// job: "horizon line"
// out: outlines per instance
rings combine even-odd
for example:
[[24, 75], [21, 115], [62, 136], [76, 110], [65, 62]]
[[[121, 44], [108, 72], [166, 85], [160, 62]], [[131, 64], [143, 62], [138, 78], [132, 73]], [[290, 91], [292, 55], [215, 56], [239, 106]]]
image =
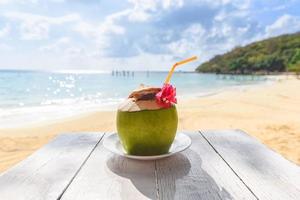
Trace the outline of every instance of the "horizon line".
[[[41, 72], [60, 73], [100, 73], [104, 73], [121, 72], [125, 71], [125, 72], [129, 71], [130, 72], [160, 72], [167, 73], [170, 71], [164, 70], [115, 70], [117, 69], [109, 70], [103, 70], [85, 69], [75, 69], [57, 70], [52, 70], [34, 69], [14, 69], [0, 68], [0, 71], [13, 72], [19, 71], [20, 72]], [[193, 73], [197, 71], [193, 70], [178, 70], [174, 72], [177, 73]]]

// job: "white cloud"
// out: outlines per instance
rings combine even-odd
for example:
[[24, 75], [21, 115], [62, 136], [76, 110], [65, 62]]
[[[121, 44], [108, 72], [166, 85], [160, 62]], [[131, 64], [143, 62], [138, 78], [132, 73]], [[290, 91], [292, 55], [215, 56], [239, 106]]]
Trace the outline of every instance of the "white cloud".
[[[26, 4], [31, 3], [36, 4], [42, 1], [40, 0], [0, 0], [0, 5], [3, 4], [3, 5], [6, 4], [13, 4], [11, 3], [18, 4], [16, 3], [22, 4]], [[47, 0], [50, 2], [58, 3], [62, 3], [65, 1], [63, 0]]]
[[[269, 13], [273, 11], [283, 14], [287, 11], [287, 4], [283, 4], [280, 0], [264, 2], [255, 0], [165, 0], [128, 0], [129, 4], [125, 8], [96, 1], [89, 2], [82, 6], [69, 7], [65, 0], [53, 0], [49, 1], [33, 0], [0, 0], [1, 9], [0, 18], [0, 23], [9, 24], [0, 27], [1, 42], [13, 47], [15, 39], [22, 39], [27, 41], [18, 41], [22, 49], [26, 49], [18, 62], [28, 64], [29, 60], [35, 60], [37, 66], [45, 66], [41, 59], [45, 59], [48, 67], [52, 65], [61, 66], [84, 66], [88, 65], [106, 67], [121, 66], [125, 63], [129, 66], [136, 69], [140, 66], [155, 69], [151, 66], [158, 66], [165, 65], [183, 57], [194, 55], [198, 55], [202, 63], [217, 54], [223, 53], [238, 45], [243, 45], [258, 39], [280, 34], [299, 30], [299, 17], [288, 15], [283, 15], [276, 20]], [[275, 22], [266, 27], [264, 19], [266, 15]], [[53, 13], [49, 10], [55, 10], [54, 14], [62, 14], [58, 16], [46, 16], [43, 9], [47, 9], [46, 13]], [[8, 3], [18, 3], [23, 5], [2, 7], [3, 2]], [[71, 9], [76, 9], [77, 14], [66, 13]], [[107, 5], [107, 10], [102, 13], [103, 8], [99, 5]], [[29, 40], [44, 40], [42, 41], [28, 41]], [[37, 5], [29, 5], [30, 2]], [[27, 10], [23, 12], [17, 10]], [[41, 15], [32, 13], [42, 13]], [[9, 33], [10, 37], [6, 37]]]
[[119, 20], [126, 16], [128, 16], [127, 15], [129, 11], [128, 10], [124, 10], [124, 11], [114, 13], [105, 17], [104, 21], [101, 23], [93, 23], [82, 20], [78, 22], [73, 26], [73, 30], [80, 34], [86, 39], [93, 42], [94, 46], [97, 50], [97, 52], [89, 53], [91, 54], [100, 56], [104, 56], [105, 53], [104, 53], [106, 49], [110, 48], [111, 44], [116, 41], [113, 41], [113, 37], [116, 35], [121, 37], [126, 33], [126, 29], [121, 25], [117, 24]]
[[0, 51], [8, 52], [9, 51], [13, 49], [13, 47], [9, 45], [2, 43], [0, 43]]
[[0, 28], [0, 38], [2, 38], [8, 35], [10, 31], [10, 27], [7, 23], [1, 30]]
[[13, 3], [15, 4], [20, 3], [18, 4], [23, 4], [34, 3], [34, 4], [38, 3], [39, 0], [0, 0], [0, 5], [3, 4], [1, 5], [9, 4], [13, 4]]
[[179, 40], [177, 40], [168, 44], [169, 51], [174, 55], [180, 55], [184, 56], [185, 55], [198, 54], [201, 49], [203, 49], [202, 43], [204, 38], [207, 33], [205, 29], [200, 25], [202, 24], [192, 24], [185, 30], [182, 33]]
[[77, 21], [80, 19], [80, 16], [76, 14], [72, 14], [66, 15], [59, 17], [51, 17], [33, 14], [21, 12], [6, 12], [3, 16], [11, 20], [15, 20], [20, 22], [20, 25], [21, 39], [28, 40], [39, 40], [48, 38], [49, 31], [51, 25], [61, 25], [65, 23]]
[[0, 5], [3, 4], [7, 4], [11, 2], [11, 0], [0, 0]]
[[292, 33], [298, 31], [300, 31], [300, 17], [293, 16], [291, 15], [285, 14], [280, 17], [272, 24], [268, 26], [265, 28], [266, 36], [266, 37], [275, 36], [286, 33]]
[[110, 34], [110, 33], [115, 34], [119, 34], [121, 35], [125, 33], [125, 28], [123, 26], [116, 24], [116, 21], [120, 19], [128, 14], [128, 10], [123, 10], [125, 11], [118, 12], [107, 16], [104, 21], [100, 26], [99, 28], [100, 32]]
[[64, 0], [49, 0], [52, 2], [58, 3], [62, 3], [66, 1]]
[[103, 50], [109, 51], [108, 56], [119, 57], [140, 56], [142, 53], [147, 54], [159, 55], [188, 56], [194, 54], [200, 54], [203, 61], [208, 59], [216, 54], [223, 53], [240, 44], [244, 44], [250, 41], [255, 37], [257, 29], [257, 24], [253, 23], [248, 19], [249, 13], [246, 9], [251, 6], [248, 0], [240, 4], [236, 0], [224, 1], [217, 1], [212, 4], [208, 1], [189, 1], [189, 4], [184, 1], [152, 1], [130, 0], [134, 7], [120, 12], [116, 16], [111, 18], [111, 23], [115, 25], [125, 24], [126, 30], [121, 36], [115, 35], [108, 35], [105, 37], [106, 45], [103, 46]]
[[182, 7], [184, 3], [184, 0], [129, 0], [129, 1], [133, 6], [134, 7], [128, 11], [127, 16], [130, 21], [136, 22], [140, 22], [147, 21], [153, 17], [153, 13], [161, 11], [161, 10], [174, 9]]
[[54, 55], [56, 55], [67, 60], [71, 60], [77, 57], [88, 59], [84, 49], [74, 42], [71, 38], [67, 37], [62, 37], [51, 43], [50, 44], [40, 47], [39, 50], [44, 53], [44, 54], [49, 56]]
[[76, 21], [80, 19], [80, 16], [77, 14], [70, 14], [59, 17], [52, 17], [40, 15], [28, 13], [22, 12], [7, 12], [3, 14], [6, 17], [12, 19], [24, 21], [44, 21], [49, 23], [50, 24], [62, 24], [67, 22]]
[[66, 49], [65, 48], [65, 53], [69, 56], [86, 56], [85, 53], [84, 49], [83, 48], [72, 46], [74, 47], [70, 47]]
[[33, 22], [29, 21], [22, 23], [20, 27], [21, 34], [21, 38], [25, 40], [39, 40], [48, 38], [49, 27], [49, 23], [48, 23], [44, 21], [35, 21], [35, 22]]
[[104, 35], [108, 35], [112, 34], [121, 35], [125, 33], [126, 31], [124, 27], [120, 25], [116, 24], [117, 21], [128, 14], [128, 10], [125, 10], [120, 12], [114, 13], [105, 17], [104, 21], [101, 23], [91, 23], [83, 20], [79, 20], [79, 22], [74, 25], [73, 28], [75, 31], [88, 38], [90, 37], [95, 38], [101, 38], [102, 41]]
[[44, 52], [48, 52], [46, 51], [53, 52], [58, 52], [63, 48], [70, 44], [71, 40], [70, 38], [66, 37], [61, 37], [63, 38], [59, 38], [56, 42], [52, 42], [51, 44], [44, 46], [43, 46], [38, 49]]

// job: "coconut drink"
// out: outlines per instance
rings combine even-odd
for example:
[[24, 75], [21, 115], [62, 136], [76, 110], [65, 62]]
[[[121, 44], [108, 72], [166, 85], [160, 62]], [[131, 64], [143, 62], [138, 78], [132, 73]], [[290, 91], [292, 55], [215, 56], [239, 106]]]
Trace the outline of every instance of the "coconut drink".
[[176, 134], [178, 123], [178, 117], [175, 104], [177, 103], [176, 94], [176, 88], [169, 83], [176, 66], [183, 64], [196, 59], [196, 57], [193, 57], [186, 60], [176, 63], [172, 68], [167, 77], [165, 82], [162, 87], [153, 87], [141, 85], [139, 88], [131, 92], [126, 100], [120, 104], [117, 113], [117, 127], [118, 135], [125, 151], [128, 155], [150, 156], [168, 153]]

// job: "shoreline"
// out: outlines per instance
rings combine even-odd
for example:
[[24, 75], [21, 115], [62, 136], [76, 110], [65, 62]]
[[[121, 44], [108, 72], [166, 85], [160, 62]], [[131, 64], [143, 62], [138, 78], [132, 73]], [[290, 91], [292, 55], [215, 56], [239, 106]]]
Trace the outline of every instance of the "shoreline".
[[[58, 107], [64, 107], [70, 105], [45, 105], [51, 107], [57, 107], [50, 111], [45, 112], [43, 116], [33, 116], [32, 115], [30, 119], [34, 118], [36, 121], [31, 122], [28, 120], [28, 116], [24, 113], [18, 117], [14, 116], [12, 119], [6, 120], [5, 125], [0, 124], [0, 130], [3, 129], [25, 128], [30, 127], [42, 126], [60, 122], [60, 121], [65, 120], [76, 118], [97, 112], [115, 111], [117, 108], [119, 103], [94, 105], [89, 107], [87, 107], [83, 110], [78, 110], [62, 114], [60, 112], [59, 116], [53, 113], [57, 113], [59, 109]], [[199, 98], [203, 98], [220, 94], [221, 93], [228, 92], [236, 90], [246, 90], [257, 87], [261, 87], [265, 85], [272, 84], [280, 79], [286, 75], [279, 75], [274, 77], [278, 78], [276, 79], [272, 76], [268, 77], [264, 80], [260, 82], [248, 84], [234, 85], [228, 86], [221, 88], [215, 89], [210, 91], [191, 93], [176, 96], [178, 99], [183, 101], [187, 100], [191, 100]], [[12, 108], [14, 110], [24, 109], [27, 110], [34, 110], [33, 114], [34, 113], [38, 112], [39, 109], [43, 109], [44, 105], [40, 106], [39, 105], [35, 106], [26, 107]], [[36, 120], [36, 118], [40, 117], [44, 119]]]
[[[300, 166], [300, 95], [298, 91], [300, 87], [300, 80], [296, 79], [286, 79], [284, 75], [284, 78], [270, 84], [258, 85], [252, 86], [246, 89], [237, 90], [235, 89], [222, 92], [210, 96], [191, 98], [182, 98], [177, 106], [179, 117], [179, 125], [178, 130], [233, 129], [241, 129], [257, 139], [289, 160]], [[115, 119], [116, 115], [115, 111], [95, 111], [55, 121], [56, 122], [39, 123], [31, 126], [14, 128], [0, 128], [0, 172], [5, 170], [22, 160], [48, 142], [57, 135], [64, 132], [96, 131], [115, 131]]]

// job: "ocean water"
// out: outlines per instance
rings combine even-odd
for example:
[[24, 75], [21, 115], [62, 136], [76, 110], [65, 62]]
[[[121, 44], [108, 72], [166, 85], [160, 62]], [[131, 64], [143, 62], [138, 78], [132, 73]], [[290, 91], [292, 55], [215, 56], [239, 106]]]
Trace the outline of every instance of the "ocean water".
[[[92, 71], [88, 72], [84, 71], [67, 71], [55, 72], [33, 71], [0, 70], [0, 128], [22, 126], [45, 121], [58, 119], [73, 116], [79, 113], [102, 110], [112, 110], [116, 109], [118, 104], [127, 97], [130, 92], [141, 84], [157, 86], [161, 86], [167, 76], [167, 72], [108, 72]], [[233, 88], [240, 88], [265, 83], [267, 79], [261, 76], [229, 76], [208, 74], [188, 73], [178, 72], [173, 75], [171, 83], [176, 86], [179, 99], [185, 97], [192, 97], [209, 95]]]

